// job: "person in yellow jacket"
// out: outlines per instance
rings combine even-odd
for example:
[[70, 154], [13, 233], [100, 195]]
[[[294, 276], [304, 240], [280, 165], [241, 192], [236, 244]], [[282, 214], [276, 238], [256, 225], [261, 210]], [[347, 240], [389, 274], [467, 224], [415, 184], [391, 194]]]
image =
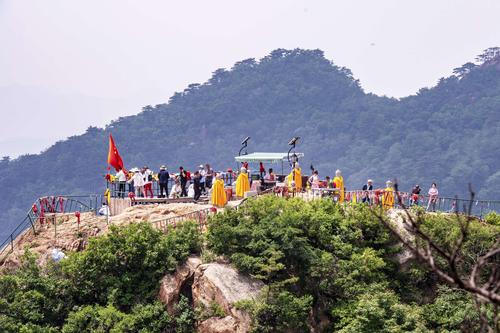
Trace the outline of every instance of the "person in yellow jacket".
[[211, 201], [212, 205], [219, 207], [224, 207], [227, 201], [226, 194], [224, 187], [224, 181], [221, 179], [219, 174], [216, 174], [216, 178], [212, 185], [211, 196]]
[[335, 173], [335, 178], [334, 176], [333, 183], [335, 184], [335, 188], [338, 188], [339, 190], [339, 201], [340, 203], [344, 202], [345, 196], [345, 191], [344, 193], [345, 187], [344, 189], [345, 185], [344, 182], [343, 177], [340, 170], [337, 169]]
[[248, 176], [247, 169], [243, 166], [239, 175], [236, 181], [236, 196], [241, 198], [244, 197], [245, 193], [249, 191], [250, 189], [249, 177]]
[[295, 162], [294, 166], [291, 172], [288, 176], [288, 184], [289, 188], [293, 189], [293, 185], [295, 185], [294, 189], [299, 193], [302, 189], [302, 178], [301, 169], [298, 162]]
[[394, 190], [392, 186], [392, 182], [391, 181], [387, 181], [386, 183], [386, 187], [383, 194], [382, 201], [382, 205], [385, 210], [388, 210], [394, 207]]

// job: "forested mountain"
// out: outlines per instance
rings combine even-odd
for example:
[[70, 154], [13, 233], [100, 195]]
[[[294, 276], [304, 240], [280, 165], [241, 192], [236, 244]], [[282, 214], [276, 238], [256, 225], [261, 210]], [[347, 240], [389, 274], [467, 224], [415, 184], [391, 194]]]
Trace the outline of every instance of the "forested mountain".
[[454, 71], [454, 75], [441, 79], [435, 87], [421, 90], [415, 95], [398, 100], [365, 93], [350, 71], [335, 65], [324, 57], [321, 50], [275, 50], [261, 60], [249, 59], [236, 63], [230, 70], [218, 69], [208, 81], [202, 84], [191, 84], [182, 92], [174, 94], [166, 104], [147, 106], [137, 115], [118, 119], [103, 129], [90, 127], [85, 134], [58, 142], [41, 154], [23, 156], [14, 160], [3, 159], [0, 163], [0, 186], [2, 193], [0, 204], [0, 233], [7, 234], [38, 196], [50, 194], [102, 193], [104, 189], [103, 175], [106, 171], [107, 135], [112, 132], [127, 168], [148, 164], [155, 169], [161, 164], [167, 164], [171, 171], [182, 165], [190, 169], [201, 163], [210, 162], [217, 170], [235, 166], [234, 157], [244, 136], [252, 136], [248, 151], [286, 151], [288, 139], [296, 135], [303, 137], [297, 149], [305, 153], [304, 170], [311, 163], [324, 175], [331, 174], [339, 167], [344, 173], [347, 189], [360, 188], [367, 177], [374, 178], [376, 186], [382, 186], [386, 179], [397, 177], [405, 190], [418, 181], [425, 188], [433, 181], [437, 182], [441, 193], [447, 195], [464, 194], [468, 182], [472, 182], [480, 198], [500, 199], [500, 48], [491, 48], [478, 57], [476, 64], [468, 63]]

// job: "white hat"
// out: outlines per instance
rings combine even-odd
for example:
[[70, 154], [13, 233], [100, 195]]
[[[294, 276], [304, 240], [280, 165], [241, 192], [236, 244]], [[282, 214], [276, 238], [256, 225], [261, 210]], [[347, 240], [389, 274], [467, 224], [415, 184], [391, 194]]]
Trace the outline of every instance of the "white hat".
[[204, 166], [203, 165], [199, 165], [199, 168], [204, 168]]

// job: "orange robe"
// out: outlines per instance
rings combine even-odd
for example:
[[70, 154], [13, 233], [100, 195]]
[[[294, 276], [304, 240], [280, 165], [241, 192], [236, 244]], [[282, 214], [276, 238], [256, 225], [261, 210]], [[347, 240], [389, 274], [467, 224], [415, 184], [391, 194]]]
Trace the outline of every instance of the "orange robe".
[[221, 179], [216, 179], [212, 186], [211, 201], [211, 203], [215, 206], [220, 207], [224, 207], [227, 201], [226, 195], [224, 187], [224, 181]]
[[384, 189], [384, 193], [382, 199], [382, 205], [385, 210], [386, 210], [390, 209], [394, 207], [394, 191], [392, 187], [388, 187]]
[[236, 196], [239, 197], [244, 197], [245, 192], [248, 192], [250, 189], [250, 185], [248, 175], [248, 173], [240, 173], [236, 181]]
[[336, 176], [335, 178], [334, 176], [333, 182], [335, 183], [335, 187], [339, 189], [339, 201], [340, 203], [344, 202], [345, 198], [344, 185], [344, 181], [342, 176]]

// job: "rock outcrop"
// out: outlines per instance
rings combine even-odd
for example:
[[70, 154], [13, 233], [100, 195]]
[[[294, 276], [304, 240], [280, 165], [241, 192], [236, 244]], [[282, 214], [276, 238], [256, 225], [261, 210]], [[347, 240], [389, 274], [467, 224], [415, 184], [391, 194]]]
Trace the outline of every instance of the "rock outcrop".
[[196, 270], [202, 263], [200, 258], [192, 256], [188, 258], [185, 264], [181, 265], [176, 269], [175, 273], [166, 275], [161, 281], [160, 283], [159, 300], [167, 307], [167, 311], [171, 314], [174, 314], [175, 310], [175, 305], [179, 300], [183, 288], [191, 288], [191, 285], [185, 285], [191, 281], [192, 282], [192, 278]]
[[166, 204], [138, 205], [127, 208], [121, 214], [107, 218], [103, 216], [97, 216], [92, 212], [81, 213], [81, 221], [79, 226], [73, 213], [67, 213], [47, 214], [43, 225], [37, 226], [37, 234], [33, 233], [32, 229], [28, 229], [15, 239], [14, 246], [14, 251], [5, 253], [0, 259], [0, 271], [14, 269], [20, 265], [20, 260], [27, 247], [33, 253], [39, 256], [38, 263], [43, 266], [49, 260], [52, 249], [57, 248], [64, 252], [81, 251], [86, 247], [90, 238], [99, 237], [108, 233], [110, 225], [123, 226], [135, 223], [179, 216], [195, 211], [206, 208], [211, 206], [192, 203], [170, 203]]
[[[235, 319], [237, 329], [232, 332], [248, 332], [250, 328], [251, 318], [247, 312], [235, 308], [235, 303], [242, 300], [255, 299], [263, 288], [264, 284], [260, 281], [239, 273], [234, 268], [227, 264], [212, 263], [199, 266], [195, 273], [192, 291], [194, 305], [209, 308], [214, 301], [221, 307], [225, 314]], [[227, 323], [227, 317], [214, 321], [209, 321], [213, 325], [222, 325]], [[206, 333], [213, 331], [202, 331]]]
[[161, 302], [165, 304], [169, 313], [175, 314], [175, 305], [179, 299], [180, 295], [186, 292], [190, 295], [194, 308], [211, 309], [214, 305], [223, 312], [225, 316], [213, 317], [207, 319], [198, 324], [198, 333], [219, 333], [234, 332], [241, 333], [250, 331], [251, 320], [250, 315], [245, 311], [236, 309], [235, 305], [238, 301], [256, 299], [264, 286], [262, 282], [240, 273], [234, 268], [228, 264], [218, 263], [201, 264], [201, 260], [196, 257], [190, 257], [185, 264], [179, 267], [175, 273], [166, 275], [161, 281], [159, 296]]

